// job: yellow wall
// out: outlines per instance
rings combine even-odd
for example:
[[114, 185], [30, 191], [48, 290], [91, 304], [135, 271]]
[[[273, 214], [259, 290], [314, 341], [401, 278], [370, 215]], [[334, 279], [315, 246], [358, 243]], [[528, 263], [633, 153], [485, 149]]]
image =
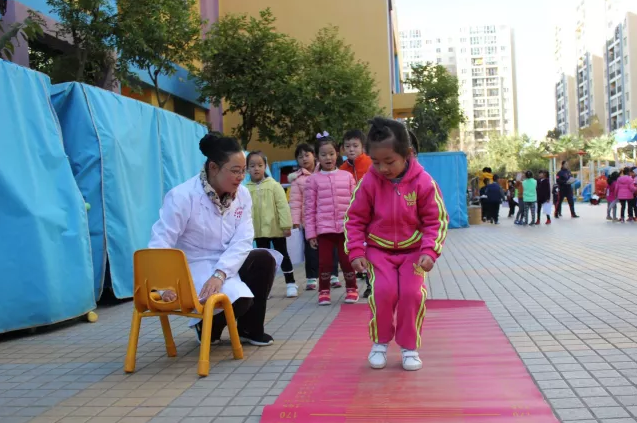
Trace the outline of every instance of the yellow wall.
[[[277, 20], [275, 24], [278, 31], [285, 33], [304, 43], [309, 43], [321, 28], [331, 25], [338, 26], [340, 34], [353, 49], [357, 58], [368, 63], [372, 72], [376, 78], [380, 104], [385, 110], [385, 114], [390, 115], [392, 108], [391, 66], [393, 66], [389, 51], [388, 16], [388, 0], [317, 0], [313, 1], [301, 0], [220, 0], [220, 15], [245, 13], [256, 17], [261, 10], [270, 7]], [[269, 145], [253, 141], [249, 146], [251, 150], [259, 149], [264, 151], [270, 162], [293, 159], [293, 149], [276, 149]], [[238, 122], [237, 115], [225, 115], [224, 120], [224, 132], [229, 132]]]

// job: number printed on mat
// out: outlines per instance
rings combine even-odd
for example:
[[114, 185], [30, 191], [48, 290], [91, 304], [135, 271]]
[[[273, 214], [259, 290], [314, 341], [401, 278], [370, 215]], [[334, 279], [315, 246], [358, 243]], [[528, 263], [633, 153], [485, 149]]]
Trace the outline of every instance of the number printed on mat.
[[297, 413], [295, 412], [281, 412], [280, 414], [280, 418], [285, 419], [293, 419], [297, 418]]

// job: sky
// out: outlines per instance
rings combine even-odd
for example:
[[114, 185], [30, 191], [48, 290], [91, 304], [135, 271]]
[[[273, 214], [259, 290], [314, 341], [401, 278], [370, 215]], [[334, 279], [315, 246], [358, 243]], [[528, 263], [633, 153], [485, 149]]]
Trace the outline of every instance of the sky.
[[554, 35], [555, 24], [569, 15], [569, 4], [573, 0], [535, 0], [529, 1], [507, 0], [396, 0], [399, 29], [428, 28], [450, 32], [461, 26], [470, 25], [505, 24], [511, 26], [514, 31], [518, 101], [518, 132], [527, 134], [535, 138], [544, 137], [548, 130], [555, 127], [555, 100], [554, 96], [555, 78], [554, 52], [555, 48]]

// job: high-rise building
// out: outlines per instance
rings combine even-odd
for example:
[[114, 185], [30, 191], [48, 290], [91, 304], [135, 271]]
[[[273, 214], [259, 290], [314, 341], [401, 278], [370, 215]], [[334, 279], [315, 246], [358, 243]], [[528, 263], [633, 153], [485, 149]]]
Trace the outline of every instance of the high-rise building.
[[556, 77], [555, 84], [556, 106], [556, 127], [563, 134], [575, 134], [578, 130], [578, 113], [576, 89], [577, 85], [575, 74], [575, 37], [574, 28], [566, 23], [555, 28], [555, 55]]
[[460, 134], [462, 149], [469, 152], [478, 152], [484, 150], [484, 144], [492, 134], [508, 135], [517, 133], [517, 93], [515, 69], [515, 48], [512, 28], [505, 25], [481, 25], [460, 28], [457, 46], [457, 66], [460, 85], [460, 102], [467, 120], [463, 125]]
[[604, 99], [603, 70], [604, 64], [603, 55], [604, 19], [605, 15], [604, 0], [578, 0], [576, 8], [575, 42], [576, 60], [576, 70], [578, 121], [578, 128], [582, 128], [590, 125], [592, 120], [595, 115], [602, 123], [604, 112]]
[[403, 79], [407, 80], [411, 73], [411, 64], [431, 62], [442, 65], [451, 73], [458, 77], [460, 86], [460, 103], [467, 119], [460, 130], [461, 149], [470, 153], [482, 150], [484, 141], [488, 140], [490, 134], [495, 133], [504, 135], [517, 133], [517, 94], [515, 72], [515, 53], [512, 28], [505, 25], [480, 25], [461, 28], [454, 32], [445, 34], [423, 29], [412, 29], [401, 31], [400, 35], [403, 64]]
[[[403, 80], [407, 80], [412, 74], [412, 65], [424, 64], [428, 62], [443, 65], [451, 73], [455, 75], [457, 70], [456, 65], [455, 37], [438, 34], [424, 29], [414, 29], [400, 31], [400, 43], [403, 66], [402, 70], [403, 74]], [[405, 92], [413, 92], [416, 91], [406, 85]]]
[[620, 128], [631, 121], [637, 114], [637, 14], [633, 13], [637, 10], [637, 5], [634, 1], [616, 0], [606, 0], [606, 8], [605, 63], [604, 81], [605, 85], [605, 126], [608, 131], [613, 131]]

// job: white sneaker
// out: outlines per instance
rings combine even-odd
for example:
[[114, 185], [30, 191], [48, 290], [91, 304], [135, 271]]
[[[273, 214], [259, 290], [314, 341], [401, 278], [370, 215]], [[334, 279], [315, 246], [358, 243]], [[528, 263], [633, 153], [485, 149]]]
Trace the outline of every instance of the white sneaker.
[[422, 369], [422, 362], [417, 351], [415, 350], [410, 350], [402, 349], [402, 361], [403, 369], [409, 371], [416, 371]]
[[298, 288], [296, 284], [290, 283], [291, 284], [287, 284], [286, 297], [289, 298], [294, 298], [298, 297]]
[[342, 285], [338, 277], [339, 276], [332, 276], [330, 280], [331, 286], [333, 288], [338, 288], [342, 287]]
[[387, 362], [387, 354], [388, 344], [377, 344], [375, 343], [372, 347], [371, 351], [368, 357], [369, 365], [374, 369], [382, 369], [386, 366]]

